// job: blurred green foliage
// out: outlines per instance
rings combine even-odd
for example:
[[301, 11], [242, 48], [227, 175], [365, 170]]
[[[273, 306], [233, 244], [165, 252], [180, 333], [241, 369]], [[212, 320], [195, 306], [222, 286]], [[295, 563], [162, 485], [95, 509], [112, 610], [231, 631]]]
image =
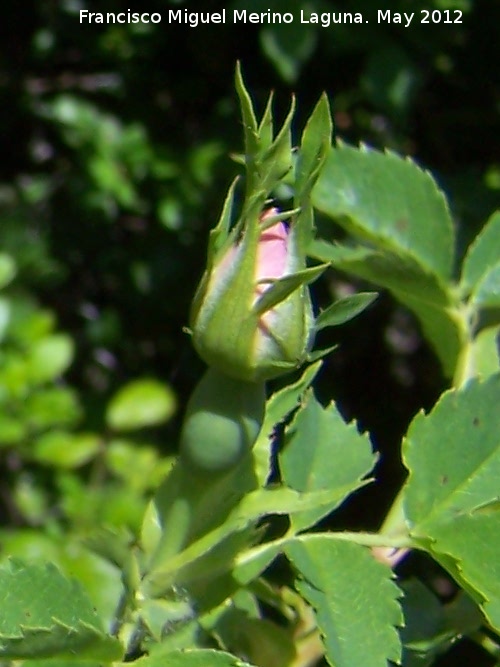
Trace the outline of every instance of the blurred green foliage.
[[[461, 24], [377, 24], [372, 0], [253, 1], [252, 11], [287, 11], [297, 16], [293, 24], [188, 26], [167, 23], [168, 10], [215, 11], [246, 8], [244, 2], [150, 0], [146, 9], [163, 15], [161, 24], [80, 24], [78, 11], [126, 11], [121, 1], [29, 1], [23, 4], [9, 3], [2, 9], [0, 80], [1, 165], [0, 170], [0, 421], [2, 553], [48, 558], [79, 575], [109, 617], [118, 584], [118, 573], [75, 538], [95, 539], [95, 527], [103, 524], [126, 545], [135, 535], [149, 494], [172, 463], [181, 409], [201, 369], [184, 332], [190, 301], [204, 264], [206, 237], [219, 212], [225, 190], [236, 169], [229, 156], [241, 150], [241, 130], [233, 81], [234, 64], [239, 58], [255, 99], [263, 103], [270, 89], [275, 89], [278, 112], [285, 113], [292, 90], [299, 99], [298, 127], [323, 89], [332, 99], [338, 137], [412, 155], [436, 175], [450, 197], [463, 249], [500, 197], [500, 164], [498, 36], [500, 5], [493, 0], [396, 0], [391, 11], [460, 8], [464, 16]], [[341, 349], [328, 357], [319, 383], [324, 397], [339, 399], [344, 410], [374, 432], [384, 455], [381, 474], [398, 482], [402, 471], [392, 448], [417, 408], [431, 405], [444, 385], [437, 361], [421, 339], [416, 323], [388, 298], [383, 299], [357, 322], [328, 334], [327, 344], [342, 342]], [[301, 12], [362, 12], [374, 20], [362, 25], [337, 24], [327, 28], [297, 21]], [[351, 289], [343, 276], [331, 274], [316, 290], [319, 304]], [[357, 522], [370, 526], [378, 521], [377, 501], [371, 514], [353, 504]], [[376, 490], [366, 491], [383, 504], [387, 499]]]

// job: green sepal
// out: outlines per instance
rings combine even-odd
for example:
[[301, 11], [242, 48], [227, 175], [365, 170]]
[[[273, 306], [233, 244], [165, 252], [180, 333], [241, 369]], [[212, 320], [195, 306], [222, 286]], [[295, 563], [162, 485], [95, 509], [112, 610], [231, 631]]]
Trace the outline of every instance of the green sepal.
[[274, 95], [272, 91], [268, 98], [265, 110], [258, 128], [258, 134], [261, 144], [265, 149], [272, 144], [274, 133], [274, 126], [272, 110], [272, 106]]
[[280, 131], [273, 143], [267, 149], [262, 151], [262, 154], [258, 162], [259, 172], [263, 174], [259, 182], [259, 186], [270, 193], [292, 168], [292, 151], [291, 124], [295, 111], [295, 100], [293, 97], [288, 114]]
[[319, 350], [316, 350], [308, 354], [306, 358], [306, 362], [313, 363], [323, 358], [327, 355], [339, 347], [336, 344]]
[[[219, 222], [210, 237], [208, 265], [194, 300], [191, 312], [190, 325], [196, 350], [208, 365], [233, 378], [250, 382], [264, 381], [300, 366], [308, 356], [314, 332], [314, 320], [307, 286], [325, 270], [326, 266], [306, 267], [307, 250], [313, 237], [314, 215], [310, 200], [311, 190], [329, 150], [332, 124], [327, 97], [323, 96], [316, 106], [305, 128], [298, 160], [294, 160], [290, 125], [296, 108], [293, 97], [287, 117], [278, 130], [274, 127], [271, 94], [259, 123], [238, 63], [235, 78], [244, 128], [246, 184], [244, 201], [236, 224], [231, 228], [236, 182], [230, 187]], [[288, 235], [286, 269], [261, 281], [262, 289], [256, 281], [259, 246], [263, 231], [290, 218]], [[274, 189], [291, 171], [296, 161], [295, 179], [297, 187], [293, 210], [274, 215], [267, 212], [263, 222], [262, 217]]]
[[379, 293], [373, 292], [361, 292], [337, 300], [319, 314], [316, 319], [315, 326], [316, 331], [331, 326], [338, 326], [352, 319], [365, 310], [377, 297]]
[[232, 182], [228, 190], [223, 206], [220, 218], [216, 226], [210, 231], [208, 244], [207, 263], [207, 271], [211, 270], [213, 266], [215, 258], [220, 250], [226, 245], [230, 232], [234, 205], [235, 189], [240, 177], [236, 177]]
[[295, 101], [293, 97], [288, 114], [277, 136], [273, 139], [274, 128], [272, 110], [273, 95], [270, 95], [260, 124], [258, 123], [251, 99], [243, 80], [239, 62], [236, 67], [235, 84], [240, 103], [244, 129], [245, 145], [246, 195], [247, 202], [256, 190], [264, 190], [266, 198], [292, 167], [292, 158], [291, 123], [295, 110]]
[[295, 171], [295, 186], [297, 199], [302, 200], [309, 195], [319, 175], [321, 169], [328, 155], [331, 144], [333, 126], [328, 99], [324, 92], [307, 122], [303, 133]]
[[[300, 287], [310, 284], [314, 281], [328, 268], [328, 263], [314, 267], [308, 268], [293, 274], [287, 275], [282, 278], [274, 280], [271, 287], [267, 289], [254, 305], [252, 309], [252, 313], [259, 317], [263, 314], [282, 302], [294, 292], [300, 289]], [[261, 281], [267, 283], [270, 281]]]
[[243, 117], [245, 144], [245, 151], [247, 155], [253, 156], [258, 152], [259, 146], [259, 135], [257, 122], [251, 99], [243, 81], [240, 62], [238, 62], [236, 67], [235, 80], [235, 86], [239, 98], [241, 111]]

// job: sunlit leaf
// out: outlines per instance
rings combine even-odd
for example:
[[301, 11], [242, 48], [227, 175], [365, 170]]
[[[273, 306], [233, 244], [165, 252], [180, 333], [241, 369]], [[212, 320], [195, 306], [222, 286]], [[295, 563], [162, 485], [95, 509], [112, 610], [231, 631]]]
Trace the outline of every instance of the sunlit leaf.
[[316, 611], [317, 622], [323, 638], [328, 662], [336, 667], [351, 667], [358, 664], [367, 667], [387, 667], [388, 661], [400, 663], [402, 648], [397, 628], [403, 624], [403, 615], [397, 599], [402, 595], [393, 581], [391, 570], [374, 559], [369, 550], [354, 543], [335, 540], [334, 535], [312, 535], [298, 538], [286, 548], [285, 552], [299, 575], [296, 584], [297, 589]]
[[106, 414], [106, 419], [109, 426], [118, 431], [128, 431], [156, 425], [170, 419], [174, 414], [176, 407], [175, 396], [169, 387], [153, 379], [140, 379], [132, 382], [121, 388], [110, 401]]
[[122, 656], [122, 648], [117, 640], [106, 635], [101, 622], [88, 597], [78, 584], [65, 578], [54, 565], [26, 565], [19, 561], [12, 561], [0, 568], [0, 597], [4, 602], [0, 616], [0, 656], [13, 658], [72, 655], [76, 654], [91, 659], [116, 659]]

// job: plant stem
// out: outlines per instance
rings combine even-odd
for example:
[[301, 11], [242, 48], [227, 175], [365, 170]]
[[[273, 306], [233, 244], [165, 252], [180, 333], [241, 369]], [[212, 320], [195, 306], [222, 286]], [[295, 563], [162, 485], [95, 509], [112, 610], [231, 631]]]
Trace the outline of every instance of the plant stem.
[[162, 525], [163, 530], [161, 540], [153, 556], [151, 564], [152, 569], [160, 562], [164, 562], [179, 553], [186, 545], [193, 518], [202, 492], [199, 481], [187, 472], [180, 459], [157, 493], [155, 501]]
[[379, 531], [379, 535], [384, 536], [391, 537], [399, 535], [406, 535], [408, 532], [408, 528], [404, 511], [404, 501], [403, 486], [396, 496], [385, 518]]
[[462, 328], [464, 336], [462, 345], [452, 381], [452, 388], [458, 389], [464, 385], [467, 381], [475, 376], [475, 367], [474, 348], [473, 341], [474, 337], [473, 328], [473, 322], [475, 315], [475, 311], [471, 312], [470, 308], [464, 305], [459, 316], [462, 323]]

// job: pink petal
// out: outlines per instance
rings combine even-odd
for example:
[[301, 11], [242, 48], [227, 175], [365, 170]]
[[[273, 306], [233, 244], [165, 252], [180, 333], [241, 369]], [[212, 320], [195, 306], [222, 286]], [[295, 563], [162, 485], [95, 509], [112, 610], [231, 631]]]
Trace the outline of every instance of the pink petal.
[[[277, 279], [284, 275], [287, 263], [288, 253], [288, 229], [284, 223], [280, 221], [274, 225], [264, 230], [261, 234], [258, 246], [257, 255], [256, 280], [259, 281], [266, 279]], [[261, 221], [264, 221], [272, 215], [276, 215], [277, 209], [270, 209], [261, 216]]]

